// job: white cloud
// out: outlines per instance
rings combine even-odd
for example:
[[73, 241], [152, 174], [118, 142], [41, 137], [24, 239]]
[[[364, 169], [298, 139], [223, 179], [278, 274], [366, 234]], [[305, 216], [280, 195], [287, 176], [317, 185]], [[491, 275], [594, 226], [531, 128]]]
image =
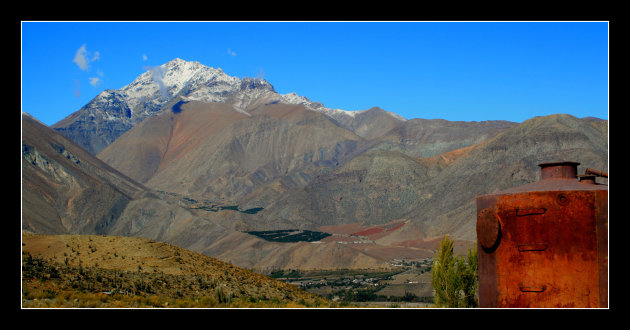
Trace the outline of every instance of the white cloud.
[[233, 51], [229, 48], [228, 47], [227, 53], [231, 56], [235, 56], [237, 55], [236, 52]]
[[88, 64], [89, 62], [86, 56], [87, 54], [86, 46], [84, 43], [78, 50], [75, 55], [73, 62], [77, 64], [78, 65], [80, 69], [84, 71], [88, 69]]
[[166, 73], [165, 69], [159, 66], [155, 66], [157, 67], [146, 67], [142, 68], [151, 72], [151, 76], [154, 83], [158, 86], [161, 96], [162, 99], [167, 99], [168, 95], [167, 89], [163, 81], [164, 74]]
[[96, 77], [91, 77], [89, 78], [91, 86], [97, 87], [101, 84], [102, 80], [100, 78]]
[[100, 59], [100, 52], [96, 51], [93, 53], [88, 52], [86, 48], [86, 44], [83, 44], [77, 51], [73, 60], [73, 62], [77, 64], [79, 68], [83, 71], [87, 71], [89, 68], [89, 63]]
[[149, 60], [148, 59], [148, 58], [146, 54], [143, 54], [142, 57], [143, 61]]

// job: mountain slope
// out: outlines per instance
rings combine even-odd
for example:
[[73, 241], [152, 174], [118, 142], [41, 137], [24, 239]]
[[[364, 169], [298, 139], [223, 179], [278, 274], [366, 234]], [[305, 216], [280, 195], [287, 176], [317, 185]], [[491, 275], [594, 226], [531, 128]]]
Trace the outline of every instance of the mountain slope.
[[[334, 259], [334, 253], [346, 256], [347, 260], [357, 260], [349, 267], [387, 267], [386, 260], [370, 257], [347, 247], [337, 247], [332, 243], [320, 243], [319, 258], [290, 258], [292, 254], [308, 255], [311, 246], [297, 243], [277, 243], [265, 241], [255, 236], [233, 230], [231, 224], [223, 225], [193, 210], [185, 208], [123, 175], [58, 133], [28, 115], [23, 113], [22, 182], [22, 227], [24, 231], [42, 234], [92, 234], [147, 238], [219, 257], [232, 259], [240, 265], [257, 269], [286, 267], [295, 269], [305, 266], [319, 268], [328, 266], [341, 267], [340, 261]], [[285, 112], [272, 112], [277, 116], [305, 119], [287, 108]], [[261, 251], [274, 251], [271, 255], [243, 253], [253, 245]], [[229, 246], [232, 251], [220, 250], [216, 246]]]
[[509, 129], [518, 125], [518, 123], [503, 121], [466, 122], [437, 119], [428, 120], [423, 119], [412, 119], [395, 126], [375, 142], [373, 148], [378, 149], [399, 151], [414, 157], [430, 157], [476, 144], [493, 137]]
[[315, 228], [322, 226], [361, 223], [366, 225], [387, 223], [401, 218], [412, 209], [423, 190], [423, 184], [428, 178], [427, 173], [428, 169], [422, 162], [398, 152], [374, 150], [361, 154], [329, 173], [315, 178], [304, 187], [286, 193], [266, 209], [263, 215], [265, 225], [271, 226], [282, 219], [288, 222], [309, 223]]
[[94, 154], [96, 154], [123, 133], [146, 118], [161, 111], [162, 107], [168, 103], [199, 88], [204, 88], [206, 98], [223, 100], [228, 97], [226, 91], [232, 91], [240, 85], [239, 79], [226, 75], [222, 70], [206, 67], [197, 62], [188, 62], [180, 59], [176, 59], [157, 67], [151, 68], [141, 75], [130, 84], [118, 90], [105, 90], [86, 105], [74, 113], [51, 126], [56, 130]]
[[390, 112], [388, 112], [378, 107], [373, 107], [366, 110], [352, 112], [352, 116], [348, 116], [347, 112], [339, 114], [331, 113], [329, 116], [342, 126], [354, 132], [358, 135], [368, 140], [377, 138], [406, 121], [405, 119]]
[[[475, 239], [476, 208], [475, 203], [476, 196], [493, 193], [513, 187], [537, 181], [540, 177], [538, 164], [555, 161], [579, 161], [578, 173], [582, 174], [587, 167], [608, 171], [608, 138], [600, 127], [595, 127], [586, 120], [582, 120], [570, 115], [559, 114], [542, 117], [535, 117], [520, 124], [489, 140], [476, 145], [463, 156], [455, 160], [427, 182], [424, 187], [428, 193], [419, 200], [417, 208], [406, 216], [414, 218], [428, 236], [438, 236], [447, 233], [461, 239]], [[607, 183], [607, 179], [599, 179], [598, 182]]]
[[238, 201], [259, 188], [280, 178], [291, 177], [295, 181], [286, 185], [303, 185], [313, 176], [336, 167], [353, 150], [361, 138], [334, 124], [322, 114], [309, 110], [299, 105], [273, 104], [265, 105], [248, 110], [249, 116], [232, 110], [226, 104], [191, 101], [182, 105], [179, 113], [166, 113], [150, 118], [125, 134], [101, 152], [98, 157], [134, 178], [153, 188], [201, 199], [226, 199]]
[[476, 215], [475, 198], [480, 195], [492, 193], [512, 187], [536, 181], [539, 176], [539, 163], [562, 160], [576, 161], [581, 163], [579, 170], [582, 174], [586, 167], [607, 171], [607, 136], [603, 134], [603, 126], [593, 126], [591, 122], [562, 114], [534, 118], [504, 131], [493, 138], [471, 146], [427, 158], [413, 158], [398, 152], [373, 150], [362, 153], [333, 171], [316, 178], [303, 188], [286, 192], [264, 211], [260, 216], [268, 227], [279, 229], [288, 223], [311, 223], [316, 226], [337, 226], [345, 224], [359, 223], [366, 226], [382, 224], [394, 221], [406, 221], [405, 230], [413, 228], [414, 238], [410, 236], [393, 239], [404, 231], [400, 230], [379, 241], [383, 244], [402, 244], [406, 241], [419, 241], [448, 234], [458, 239], [474, 241], [476, 237], [475, 227]]
[[145, 188], [109, 166], [67, 139], [56, 133], [27, 114], [22, 114], [22, 190], [23, 198], [22, 213], [23, 229], [45, 233], [103, 233], [108, 231], [130, 201], [146, 192]]

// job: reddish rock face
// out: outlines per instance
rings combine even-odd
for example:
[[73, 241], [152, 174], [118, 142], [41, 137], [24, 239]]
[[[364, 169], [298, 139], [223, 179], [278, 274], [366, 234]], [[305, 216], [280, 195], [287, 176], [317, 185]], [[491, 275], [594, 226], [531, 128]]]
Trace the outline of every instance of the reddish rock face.
[[608, 186], [595, 184], [594, 180], [577, 181], [577, 163], [564, 162], [541, 164], [542, 172], [540, 181], [491, 195], [477, 197], [477, 229], [479, 256], [479, 307], [509, 307], [513, 308], [530, 307], [548, 308], [559, 307], [575, 308], [594, 307], [608, 307], [608, 265], [607, 240], [608, 234], [607, 223]]

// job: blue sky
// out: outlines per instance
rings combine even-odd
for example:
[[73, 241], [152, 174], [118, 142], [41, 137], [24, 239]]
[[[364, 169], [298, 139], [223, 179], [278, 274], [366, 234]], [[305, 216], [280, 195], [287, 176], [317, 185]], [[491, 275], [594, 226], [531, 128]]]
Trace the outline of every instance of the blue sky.
[[78, 110], [105, 89], [118, 89], [130, 83], [148, 67], [160, 65], [175, 58], [196, 61], [238, 77], [263, 77], [281, 94], [293, 92], [331, 108], [362, 110], [377, 106], [407, 118], [442, 119], [462, 121], [505, 120], [521, 122], [535, 116], [566, 113], [579, 117], [591, 116], [608, 119], [608, 22], [22, 22], [22, 109], [50, 126]]

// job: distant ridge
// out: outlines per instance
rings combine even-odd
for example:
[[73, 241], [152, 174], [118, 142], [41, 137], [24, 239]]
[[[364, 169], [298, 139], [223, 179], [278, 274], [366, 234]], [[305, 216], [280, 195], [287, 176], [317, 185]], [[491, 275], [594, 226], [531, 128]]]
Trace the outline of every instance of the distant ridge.
[[[476, 122], [416, 119], [403, 120], [378, 107], [356, 112], [329, 111], [321, 104], [293, 94], [279, 95], [266, 80], [230, 77], [221, 71], [178, 59], [148, 71], [123, 89], [107, 91], [53, 129], [30, 122], [24, 114], [23, 159], [23, 229], [38, 233], [92, 233], [149, 238], [174, 244], [248, 268], [388, 268], [388, 260], [397, 256], [424, 258], [432, 254], [429, 246], [447, 234], [469, 245], [475, 241], [475, 197], [536, 181], [539, 163], [559, 159], [580, 162], [579, 173], [587, 167], [608, 171], [608, 121], [561, 114], [535, 117], [520, 123], [499, 120]], [[284, 230], [331, 233], [316, 242], [277, 243], [263, 240], [247, 232]], [[93, 150], [101, 149], [95, 156], [81, 147], [81, 141]], [[373, 233], [356, 241], [351, 233]], [[59, 133], [73, 135], [77, 144]], [[397, 230], [378, 231], [390, 225]]]

